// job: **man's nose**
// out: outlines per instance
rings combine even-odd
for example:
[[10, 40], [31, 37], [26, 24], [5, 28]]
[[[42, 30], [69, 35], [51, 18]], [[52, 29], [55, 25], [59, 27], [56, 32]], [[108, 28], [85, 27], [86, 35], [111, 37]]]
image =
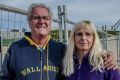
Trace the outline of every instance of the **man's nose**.
[[38, 19], [38, 23], [43, 24], [44, 23], [44, 19], [40, 18]]

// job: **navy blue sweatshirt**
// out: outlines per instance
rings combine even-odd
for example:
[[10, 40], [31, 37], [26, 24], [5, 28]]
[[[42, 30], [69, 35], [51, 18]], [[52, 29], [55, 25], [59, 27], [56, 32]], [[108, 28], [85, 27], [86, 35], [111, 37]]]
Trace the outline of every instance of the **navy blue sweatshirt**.
[[95, 71], [91, 71], [93, 67], [89, 64], [89, 56], [87, 55], [83, 58], [81, 66], [78, 61], [78, 59], [75, 55], [74, 58], [75, 65], [74, 63], [75, 71], [75, 72], [68, 77], [67, 76], [67, 80], [120, 80], [120, 72], [116, 70], [111, 70], [113, 69], [109, 70], [104, 71], [106, 72]]
[[18, 41], [13, 43], [10, 47], [7, 54], [6, 55], [4, 59], [2, 70], [2, 72], [0, 76], [0, 80], [56, 80], [60, 79], [60, 68], [61, 64], [65, 49], [65, 45], [62, 44], [62, 43], [54, 41], [51, 38], [49, 41], [46, 48], [45, 49], [39, 48], [41, 49], [37, 49], [35, 45], [31, 45], [29, 41], [25, 38], [22, 39]]

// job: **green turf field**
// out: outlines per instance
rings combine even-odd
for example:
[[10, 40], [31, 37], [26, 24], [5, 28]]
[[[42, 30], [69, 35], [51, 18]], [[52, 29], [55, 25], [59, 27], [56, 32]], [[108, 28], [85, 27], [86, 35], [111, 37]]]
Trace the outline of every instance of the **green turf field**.
[[12, 42], [16, 41], [13, 39], [3, 39], [2, 42], [3, 46], [9, 46]]

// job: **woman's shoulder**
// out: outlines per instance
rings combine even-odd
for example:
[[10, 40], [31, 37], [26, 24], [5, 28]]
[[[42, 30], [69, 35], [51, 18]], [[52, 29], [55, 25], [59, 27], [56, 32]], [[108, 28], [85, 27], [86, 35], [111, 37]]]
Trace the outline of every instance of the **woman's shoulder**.
[[120, 80], [120, 72], [117, 68], [116, 70], [110, 69], [111, 70], [106, 70], [105, 73], [106, 78], [107, 76], [107, 80]]

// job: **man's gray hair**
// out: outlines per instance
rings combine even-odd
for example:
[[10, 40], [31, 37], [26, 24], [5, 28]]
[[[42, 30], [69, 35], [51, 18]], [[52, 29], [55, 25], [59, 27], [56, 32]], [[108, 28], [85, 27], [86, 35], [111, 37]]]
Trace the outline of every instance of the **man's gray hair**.
[[50, 7], [49, 8], [46, 4], [38, 3], [35, 3], [31, 4], [28, 10], [27, 15], [27, 20], [29, 21], [31, 16], [32, 10], [37, 7], [41, 7], [45, 8], [48, 12], [50, 17], [52, 18], [53, 14], [53, 13]]

